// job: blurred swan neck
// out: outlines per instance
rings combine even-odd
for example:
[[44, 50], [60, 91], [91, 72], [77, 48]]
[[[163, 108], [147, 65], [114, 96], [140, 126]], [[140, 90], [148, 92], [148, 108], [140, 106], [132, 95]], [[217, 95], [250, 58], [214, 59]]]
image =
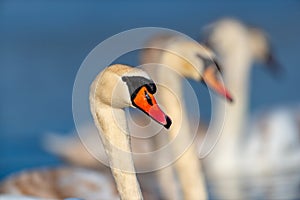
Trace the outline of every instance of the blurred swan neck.
[[228, 151], [237, 152], [236, 146], [241, 138], [241, 136], [245, 130], [245, 124], [247, 120], [248, 112], [248, 104], [250, 69], [251, 65], [250, 60], [246, 56], [244, 59], [236, 58], [239, 56], [235, 56], [224, 60], [224, 79], [226, 86], [231, 92], [234, 98], [234, 102], [230, 104], [226, 102], [225, 104], [223, 99], [217, 100], [217, 107], [219, 119], [218, 120], [220, 124], [221, 117], [224, 116], [224, 121], [220, 143], [225, 145], [229, 148]]
[[185, 104], [185, 99], [182, 88], [183, 86], [183, 76], [182, 76], [172, 69], [167, 67], [159, 67], [158, 72], [158, 99], [161, 103], [161, 104], [165, 106], [166, 111], [172, 118], [173, 123], [170, 129], [169, 134], [173, 139], [176, 135], [181, 133], [187, 134], [191, 131], [189, 131], [188, 119]]

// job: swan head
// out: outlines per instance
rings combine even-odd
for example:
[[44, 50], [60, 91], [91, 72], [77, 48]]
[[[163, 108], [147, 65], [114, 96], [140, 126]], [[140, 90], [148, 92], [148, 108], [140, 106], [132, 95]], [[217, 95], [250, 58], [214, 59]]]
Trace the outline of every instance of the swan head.
[[234, 19], [229, 18], [225, 18], [206, 26], [203, 30], [202, 40], [207, 46], [211, 48], [221, 57], [225, 57], [233, 55], [245, 56], [248, 55], [247, 47], [249, 46], [247, 28], [243, 24], [238, 21]]
[[225, 97], [232, 103], [233, 99], [228, 91], [223, 84], [220, 79], [220, 74], [221, 70], [216, 58], [215, 54], [208, 48], [194, 41], [184, 38], [180, 38], [172, 41], [165, 47], [169, 50], [163, 55], [163, 63], [165, 63], [176, 71], [183, 76], [197, 81], [201, 81], [216, 92]]
[[251, 27], [247, 29], [249, 30], [248, 31], [250, 48], [253, 59], [259, 62], [266, 64], [269, 68], [275, 72], [276, 72], [280, 69], [280, 65], [276, 59], [275, 59], [274, 55], [268, 35], [262, 30], [258, 28]]
[[169, 128], [172, 123], [170, 118], [161, 110], [156, 101], [154, 97], [154, 93], [156, 92], [156, 86], [147, 73], [140, 69], [131, 67], [124, 65], [117, 64], [108, 67], [101, 72], [94, 81], [91, 87], [90, 97], [95, 103], [100, 102], [111, 107], [116, 108], [122, 109], [126, 107], [133, 107], [137, 108], [165, 127], [165, 128]]
[[[274, 58], [270, 43], [267, 34], [260, 29], [259, 28], [249, 27], [245, 25], [237, 20], [229, 18], [225, 18], [209, 25], [204, 28], [204, 40], [206, 44], [210, 47], [222, 58], [234, 58], [237, 63], [250, 63], [254, 61], [265, 63], [271, 69], [275, 71], [279, 70], [279, 65], [275, 58]], [[250, 65], [242, 65], [245, 66], [252, 66]]]

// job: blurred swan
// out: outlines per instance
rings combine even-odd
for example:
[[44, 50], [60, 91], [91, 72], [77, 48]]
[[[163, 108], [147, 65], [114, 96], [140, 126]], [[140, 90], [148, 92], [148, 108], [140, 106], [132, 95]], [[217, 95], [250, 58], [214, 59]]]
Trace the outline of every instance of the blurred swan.
[[[224, 81], [227, 87], [230, 88], [236, 99], [234, 104], [228, 105], [226, 110], [222, 108], [225, 106], [220, 100], [215, 102], [218, 116], [223, 116], [225, 111], [226, 115], [221, 133], [221, 137], [210, 156], [206, 160], [209, 165], [209, 173], [219, 176], [219, 175], [232, 177], [231, 173], [235, 174], [239, 172], [233, 169], [236, 165], [239, 141], [245, 130], [245, 124], [247, 120], [248, 108], [248, 100], [249, 82], [250, 70], [252, 66], [252, 62], [257, 59], [253, 54], [252, 49], [254, 46], [248, 28], [239, 22], [231, 19], [224, 19], [209, 25], [205, 30], [207, 37], [206, 42], [217, 54], [223, 66]], [[217, 124], [222, 119], [216, 118]], [[218, 134], [217, 129], [215, 134]]]
[[[276, 108], [261, 113], [254, 117], [250, 126], [249, 145], [248, 149], [249, 157], [256, 157], [259, 153], [267, 161], [269, 166], [273, 171], [278, 172], [287, 172], [295, 169], [294, 165], [295, 166], [300, 165], [300, 136], [299, 125], [297, 119], [296, 112], [293, 108], [286, 107]], [[264, 147], [265, 145], [265, 149], [259, 149]], [[285, 159], [289, 162], [284, 162]], [[265, 170], [269, 171], [270, 169]]]
[[[299, 136], [295, 132], [295, 123], [284, 112], [280, 112], [269, 118], [267, 124], [272, 123], [267, 133], [263, 133], [261, 126], [262, 122], [255, 120], [254, 124], [250, 124], [248, 117], [248, 98], [250, 71], [254, 61], [270, 64], [267, 66], [276, 73], [280, 73], [279, 65], [273, 57], [268, 38], [264, 32], [258, 28], [248, 27], [236, 20], [232, 19], [223, 19], [208, 26], [205, 31], [207, 35], [206, 41], [209, 46], [216, 51], [224, 68], [223, 72], [225, 84], [232, 92], [236, 100], [234, 104], [229, 105], [225, 112], [223, 102], [217, 101], [216, 106], [221, 117], [226, 111], [226, 116], [220, 139], [212, 153], [205, 161], [205, 168], [212, 186], [212, 190], [218, 200], [219, 199], [272, 198], [265, 194], [271, 191], [275, 194], [276, 188], [261, 187], [257, 187], [253, 190], [248, 186], [259, 185], [265, 174], [275, 174], [279, 172], [277, 167], [274, 166], [276, 161], [278, 168], [288, 166], [291, 160], [294, 170], [299, 162], [298, 157], [299, 153], [293, 153], [285, 159], [279, 156], [287, 154], [287, 146], [291, 145], [291, 141], [297, 141]], [[262, 195], [262, 190], [268, 191]], [[278, 120], [282, 123], [273, 123]], [[248, 131], [251, 127], [253, 131]], [[294, 142], [293, 146], [298, 146]], [[296, 148], [292, 151], [297, 152]], [[288, 130], [288, 135], [285, 135]], [[293, 188], [298, 187], [294, 185]]]
[[[279, 107], [260, 112], [254, 116], [250, 125], [250, 133], [248, 139], [247, 137], [248, 143], [245, 153], [245, 157], [247, 157], [244, 164], [246, 166], [254, 162], [258, 162], [260, 163], [259, 167], [253, 168], [249, 168], [247, 172], [247, 176], [254, 177], [250, 184], [252, 188], [257, 188], [253, 192], [252, 196], [256, 198], [264, 197], [270, 199], [276, 199], [280, 198], [293, 199], [300, 197], [299, 184], [300, 186], [300, 133], [298, 117], [298, 110], [293, 107], [284, 107]], [[261, 188], [268, 187], [272, 188], [272, 192], [266, 192], [265, 190], [259, 189], [259, 185]], [[260, 179], [256, 180], [258, 176]]]
[[[251, 52], [252, 46], [248, 30], [244, 25], [237, 21], [229, 19], [224, 19], [207, 26], [204, 30], [205, 36], [204, 40], [206, 44], [214, 50], [223, 66], [222, 70], [226, 87], [229, 87], [236, 101], [232, 104], [227, 104], [218, 99], [214, 100], [213, 104], [216, 110], [216, 117], [212, 122], [212, 134], [216, 135], [220, 134], [220, 138], [210, 155], [203, 160], [205, 172], [207, 175], [212, 193], [216, 199], [243, 199], [241, 191], [242, 186], [237, 177], [241, 177], [239, 161], [239, 140], [245, 129], [244, 125], [247, 117], [249, 72], [254, 58]], [[224, 122], [221, 130], [219, 124]]]
[[[53, 154], [58, 156], [66, 162], [77, 166], [86, 167], [102, 171], [107, 171], [108, 161], [104, 148], [99, 137], [98, 131], [93, 123], [86, 122], [77, 126], [77, 129], [67, 133], [49, 132], [45, 133], [42, 142], [42, 144], [45, 150]], [[139, 131], [132, 124], [145, 125], [141, 123], [149, 123], [147, 118], [143, 113], [134, 112], [130, 112], [127, 117], [128, 117], [130, 121], [129, 126], [129, 131], [133, 132]], [[153, 151], [152, 143], [147, 142], [138, 140], [135, 136], [131, 138], [132, 150], [134, 152], [145, 153]], [[133, 158], [137, 169], [144, 169], [148, 167], [153, 161], [149, 159], [140, 156], [137, 160], [135, 157]]]
[[1, 182], [0, 191], [0, 199], [27, 199], [29, 200], [34, 199], [52, 199], [77, 198], [89, 200], [115, 199], [119, 199], [110, 176], [94, 171], [80, 168], [62, 167], [56, 168], [43, 168], [28, 170], [11, 175]]
[[[219, 67], [215, 60], [215, 56], [212, 51], [196, 42], [181, 36], [165, 35], [161, 35], [151, 39], [146, 46], [150, 49], [142, 51], [141, 62], [144, 66], [144, 68], [153, 78], [159, 85], [160, 91], [157, 98], [164, 104], [167, 111], [172, 117], [174, 124], [169, 133], [169, 141], [175, 141], [172, 145], [172, 153], [175, 155], [181, 155], [174, 164], [183, 193], [183, 199], [207, 199], [206, 188], [200, 162], [197, 159], [197, 152], [193, 142], [190, 147], [184, 151], [193, 139], [195, 131], [192, 126], [185, 107], [185, 96], [183, 93], [184, 78], [189, 78], [198, 81], [204, 81], [208, 86], [218, 93], [225, 97], [230, 101], [232, 101], [230, 94], [224, 87], [217, 77], [217, 72]], [[160, 182], [165, 198], [170, 199], [174, 199], [174, 192], [169, 189], [171, 180], [171, 167], [167, 167], [159, 172], [159, 176]], [[166, 138], [159, 138], [156, 144], [162, 143]], [[167, 156], [162, 155], [163, 159]]]
[[[107, 159], [103, 145], [99, 145], [100, 139], [98, 135], [98, 131], [92, 123], [85, 123], [85, 124], [78, 126], [78, 132], [74, 130], [69, 133], [59, 133], [49, 132], [45, 133], [42, 142], [44, 149], [53, 154], [58, 156], [67, 162], [76, 166], [86, 167], [95, 169], [100, 170], [106, 170], [105, 165], [100, 162], [97, 158], [98, 156], [100, 160], [104, 160], [108, 163]], [[83, 141], [92, 149], [94, 149], [97, 147], [97, 151], [95, 149], [93, 153], [98, 155], [92, 155], [84, 145]], [[80, 132], [86, 133], [79, 136], [77, 132], [82, 133]], [[83, 136], [82, 140], [79, 138]]]

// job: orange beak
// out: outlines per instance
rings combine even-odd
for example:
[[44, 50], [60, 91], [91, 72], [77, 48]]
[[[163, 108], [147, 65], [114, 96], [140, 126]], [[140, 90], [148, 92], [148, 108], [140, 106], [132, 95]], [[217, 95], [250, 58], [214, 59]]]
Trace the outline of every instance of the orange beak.
[[147, 90], [146, 86], [142, 86], [138, 91], [135, 96], [132, 100], [134, 106], [138, 108], [160, 124], [164, 126], [164, 127], [168, 129], [171, 126], [172, 122], [170, 118], [161, 110], [156, 101], [156, 100], [152, 94]]
[[217, 69], [216, 67], [212, 65], [213, 66], [208, 66], [205, 70], [203, 75], [203, 79], [206, 84], [215, 91], [226, 98], [229, 102], [233, 102], [233, 99], [231, 95], [222, 83], [218, 80], [216, 71]]

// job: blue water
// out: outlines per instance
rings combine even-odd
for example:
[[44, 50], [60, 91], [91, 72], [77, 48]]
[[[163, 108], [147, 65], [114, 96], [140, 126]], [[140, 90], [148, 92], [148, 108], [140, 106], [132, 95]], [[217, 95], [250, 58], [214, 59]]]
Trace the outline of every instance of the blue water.
[[[232, 16], [244, 21], [264, 28], [270, 35], [279, 60], [285, 68], [285, 76], [280, 80], [275, 79], [258, 65], [253, 71], [252, 75], [251, 106], [252, 111], [268, 106], [274, 106], [284, 104], [293, 104], [300, 102], [299, 83], [300, 61], [299, 57], [300, 47], [299, 37], [300, 33], [300, 1], [244, 1], [240, 2], [234, 1], [225, 2], [217, 1], [206, 1], [202, 3], [194, 1], [183, 2], [157, 1], [146, 2], [134, 1], [127, 2], [67, 1], [0, 1], [0, 146], [0, 179], [10, 173], [24, 168], [60, 164], [59, 160], [43, 150], [40, 141], [44, 133], [48, 131], [66, 132], [74, 128], [71, 105], [72, 88], [76, 73], [86, 55], [100, 42], [115, 34], [135, 27], [154, 26], [169, 28], [179, 31], [197, 39], [201, 29], [205, 25], [224, 16]], [[192, 82], [193, 87], [198, 90], [202, 115], [208, 119], [210, 115], [210, 106], [208, 94], [204, 87]], [[137, 57], [133, 55], [124, 57], [122, 61], [133, 65], [137, 64]]]

